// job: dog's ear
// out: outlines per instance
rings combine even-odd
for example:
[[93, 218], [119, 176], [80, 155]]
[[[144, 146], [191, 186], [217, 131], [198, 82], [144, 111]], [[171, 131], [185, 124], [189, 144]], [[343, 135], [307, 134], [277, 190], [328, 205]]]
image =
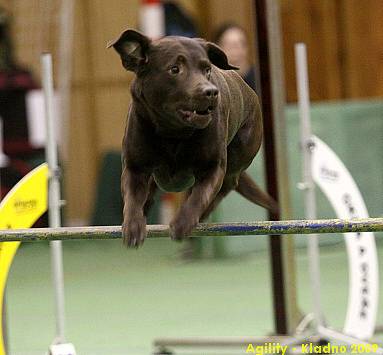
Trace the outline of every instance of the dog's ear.
[[209, 42], [203, 39], [197, 38], [198, 42], [204, 47], [212, 64], [216, 66], [221, 69], [228, 70], [238, 70], [239, 68], [231, 65], [229, 64], [227, 56], [221, 48], [215, 44], [211, 42]]
[[147, 51], [151, 42], [149, 38], [142, 34], [134, 30], [128, 29], [121, 34], [117, 39], [111, 41], [107, 43], [107, 48], [113, 47], [119, 54], [122, 60], [122, 64], [127, 70], [137, 72], [140, 67], [147, 62]]

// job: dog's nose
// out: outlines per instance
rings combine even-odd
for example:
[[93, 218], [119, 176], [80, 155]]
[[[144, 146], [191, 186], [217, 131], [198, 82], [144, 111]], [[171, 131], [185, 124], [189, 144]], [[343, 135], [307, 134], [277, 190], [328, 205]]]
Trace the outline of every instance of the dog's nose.
[[218, 89], [214, 86], [210, 86], [203, 88], [202, 92], [203, 96], [205, 96], [209, 98], [216, 98], [218, 95]]

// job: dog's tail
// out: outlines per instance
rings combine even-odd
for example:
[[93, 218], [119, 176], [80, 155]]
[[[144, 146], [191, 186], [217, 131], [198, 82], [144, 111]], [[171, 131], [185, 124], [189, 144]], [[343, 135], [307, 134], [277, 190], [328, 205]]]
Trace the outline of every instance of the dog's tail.
[[265, 192], [261, 190], [253, 180], [246, 172], [242, 172], [239, 178], [238, 183], [236, 190], [239, 193], [244, 197], [250, 201], [269, 210], [272, 214], [279, 214], [279, 207], [277, 202], [270, 196]]

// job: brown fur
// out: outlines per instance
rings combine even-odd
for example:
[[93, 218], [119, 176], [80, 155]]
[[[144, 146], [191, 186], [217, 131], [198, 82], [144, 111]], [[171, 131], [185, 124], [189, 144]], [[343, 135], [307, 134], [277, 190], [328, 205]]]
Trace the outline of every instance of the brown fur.
[[278, 208], [274, 200], [261, 190], [245, 171], [259, 150], [262, 140], [262, 119], [258, 97], [233, 69], [222, 50], [215, 45], [200, 39], [192, 39], [181, 37], [167, 37], [154, 41], [133, 30], [127, 30], [116, 40], [110, 43], [120, 55], [124, 68], [135, 72], [136, 76], [131, 89], [133, 100], [129, 110], [123, 144], [123, 156], [122, 191], [124, 202], [123, 238], [126, 245], [136, 247], [142, 244], [146, 235], [146, 214], [157, 186], [166, 191], [187, 191], [189, 195], [170, 224], [171, 238], [178, 240], [188, 236], [199, 221], [204, 220], [223, 198], [234, 189], [251, 201], [273, 211]]

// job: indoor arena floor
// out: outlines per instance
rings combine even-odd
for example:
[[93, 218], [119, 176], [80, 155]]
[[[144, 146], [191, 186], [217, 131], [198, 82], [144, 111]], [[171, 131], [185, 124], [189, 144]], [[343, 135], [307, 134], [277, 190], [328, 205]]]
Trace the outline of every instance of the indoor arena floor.
[[[223, 336], [266, 335], [273, 331], [272, 300], [268, 252], [263, 250], [240, 257], [225, 259], [196, 260], [188, 262], [180, 259], [180, 244], [164, 240], [148, 240], [142, 249], [127, 251], [119, 241], [92, 241], [64, 242], [67, 340], [74, 344], [78, 355], [146, 355], [151, 353], [153, 338], [165, 336]], [[9, 355], [43, 355], [54, 337], [54, 306], [51, 280], [49, 247], [46, 243], [25, 244], [19, 249], [10, 273], [7, 291], [7, 319]], [[344, 243], [321, 249], [322, 295], [325, 316], [331, 326], [341, 328], [345, 318], [348, 286], [347, 265]], [[302, 248], [297, 251], [297, 291], [299, 305], [303, 312], [310, 312], [310, 293], [306, 251]], [[383, 273], [383, 242], [378, 243], [380, 272]], [[380, 297], [378, 323], [383, 325], [383, 297]], [[204, 350], [197, 350], [193, 354], [204, 354]], [[379, 287], [383, 295], [383, 281]], [[237, 353], [246, 354], [244, 348]]]

